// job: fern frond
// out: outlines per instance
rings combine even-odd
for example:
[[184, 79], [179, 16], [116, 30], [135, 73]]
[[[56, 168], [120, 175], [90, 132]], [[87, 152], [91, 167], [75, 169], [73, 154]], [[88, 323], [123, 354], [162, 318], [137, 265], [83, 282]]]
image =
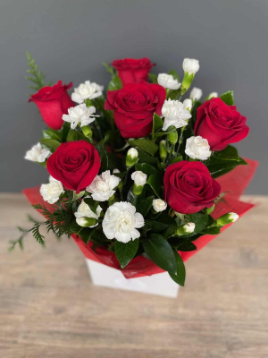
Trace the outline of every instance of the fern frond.
[[29, 67], [29, 69], [27, 69], [27, 73], [28, 73], [32, 76], [26, 76], [25, 78], [35, 84], [33, 87], [33, 85], [27, 86], [30, 88], [36, 90], [34, 91], [38, 91], [45, 86], [51, 85], [51, 83], [47, 84], [45, 84], [45, 77], [44, 73], [40, 70], [38, 72], [38, 66], [35, 62], [35, 61], [31, 56], [29, 52], [26, 52], [28, 62], [27, 63]]

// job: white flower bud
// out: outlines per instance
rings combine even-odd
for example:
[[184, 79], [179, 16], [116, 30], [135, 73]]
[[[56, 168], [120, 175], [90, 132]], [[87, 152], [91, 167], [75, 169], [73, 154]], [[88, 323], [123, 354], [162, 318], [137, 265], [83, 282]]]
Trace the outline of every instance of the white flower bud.
[[225, 214], [221, 216], [221, 217], [216, 220], [218, 225], [221, 226], [222, 226], [235, 222], [239, 217], [239, 215], [233, 212], [232, 212]]
[[194, 232], [195, 228], [195, 223], [189, 222], [191, 223], [188, 223], [184, 225], [179, 227], [176, 232], [178, 236], [181, 236], [190, 234]]
[[190, 112], [192, 108], [192, 100], [190, 99], [185, 99], [183, 102], [183, 104], [184, 108], [188, 110]]
[[154, 211], [158, 213], [158, 212], [162, 212], [162, 211], [166, 210], [167, 206], [167, 203], [161, 199], [154, 199], [152, 204], [153, 206]]
[[137, 149], [133, 148], [130, 148], [127, 153], [126, 162], [126, 166], [129, 167], [133, 166], [137, 162], [139, 153], [138, 153]]
[[210, 146], [209, 145], [207, 139], [205, 139], [200, 136], [193, 136], [189, 138], [188, 138], [186, 142], [186, 145], [185, 152], [189, 157], [193, 159], [206, 160], [211, 156]]
[[27, 151], [25, 157], [26, 160], [28, 160], [36, 162], [45, 162], [46, 158], [52, 153], [47, 149], [43, 149], [40, 143], [38, 143], [32, 147], [31, 150]]
[[202, 90], [200, 88], [194, 87], [190, 93], [190, 97], [192, 100], [193, 101], [197, 101], [201, 99], [202, 95]]
[[180, 89], [181, 83], [179, 83], [177, 79], [174, 79], [172, 75], [167, 74], [163, 73], [161, 73], [160, 75], [159, 73], [157, 80], [158, 84], [167, 89], [174, 90]]
[[119, 174], [121, 172], [116, 168], [114, 169], [113, 170], [113, 174]]
[[[96, 226], [97, 226], [96, 220], [97, 221], [98, 220], [100, 215], [102, 211], [102, 209], [98, 204], [98, 206], [95, 213], [91, 210], [88, 204], [87, 205], [83, 199], [77, 210], [78, 211], [73, 214], [75, 215], [77, 224], [82, 227], [88, 227], [92, 228]], [[85, 199], [90, 197], [88, 195]]]
[[51, 204], [53, 204], [58, 201], [59, 198], [62, 193], [64, 193], [64, 189], [62, 183], [51, 176], [50, 176], [49, 180], [49, 184], [42, 184], [40, 188], [40, 192], [44, 200]]
[[199, 61], [195, 59], [184, 58], [182, 66], [185, 73], [186, 72], [191, 75], [192, 74], [194, 74], [195, 75], [198, 71], [200, 67], [199, 65]]
[[87, 107], [85, 103], [80, 104], [74, 107], [70, 107], [68, 110], [68, 116], [67, 114], [63, 114], [62, 119], [67, 122], [71, 123], [71, 129], [75, 129], [76, 128], [79, 123], [81, 127], [86, 126], [91, 123], [96, 119], [94, 118], [99, 116], [93, 114], [96, 112], [96, 108], [93, 106]]
[[90, 83], [90, 81], [84, 81], [86, 82], [81, 84], [76, 88], [74, 89], [74, 93], [72, 93], [71, 97], [74, 102], [81, 104], [87, 99], [94, 99], [102, 95], [103, 87], [95, 83]]
[[108, 208], [105, 214], [104, 219], [102, 224], [103, 228], [103, 231], [107, 238], [111, 240], [115, 238], [117, 241], [125, 243], [136, 239], [140, 237], [140, 232], [136, 229], [143, 227], [145, 222], [143, 216], [139, 213], [136, 212], [136, 208], [128, 202], [116, 202]]
[[114, 195], [115, 191], [114, 189], [117, 187], [121, 179], [115, 175], [111, 175], [109, 170], [108, 170], [99, 175], [97, 175], [92, 182], [86, 189], [88, 192], [92, 193], [92, 196], [93, 200], [98, 201], [102, 201], [100, 202], [106, 201]]
[[218, 97], [218, 93], [217, 92], [213, 92], [209, 94], [207, 98], [208, 100], [213, 98], [217, 98]]
[[131, 177], [134, 182], [137, 186], [144, 186], [146, 183], [147, 179], [147, 175], [145, 174], [141, 171], [136, 171], [132, 173]]

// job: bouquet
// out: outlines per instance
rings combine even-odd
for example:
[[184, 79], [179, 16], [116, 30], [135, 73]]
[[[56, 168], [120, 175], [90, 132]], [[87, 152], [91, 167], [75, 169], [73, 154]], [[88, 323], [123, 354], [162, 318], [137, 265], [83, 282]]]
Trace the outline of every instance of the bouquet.
[[[121, 270], [127, 278], [147, 275], [167, 271], [176, 283], [183, 286], [185, 281], [185, 270], [184, 261], [222, 231], [225, 226], [234, 222], [253, 205], [237, 201], [255, 169], [255, 162], [242, 159], [232, 144], [243, 140], [249, 132], [245, 117], [236, 109], [232, 90], [219, 95], [213, 91], [201, 102], [202, 91], [195, 87], [188, 93], [199, 67], [199, 60], [185, 58], [183, 62], [183, 81], [175, 70], [157, 75], [149, 72], [154, 65], [148, 58], [115, 60], [111, 65], [103, 64], [111, 77], [106, 93], [103, 86], [88, 80], [74, 88], [70, 97], [69, 92], [73, 84], [45, 84], [43, 73], [38, 70], [34, 61], [28, 53], [30, 80], [36, 93], [30, 96], [29, 102], [34, 102], [47, 126], [40, 141], [27, 152], [25, 158], [44, 166], [50, 175], [48, 182], [37, 188], [28, 189], [24, 191], [30, 202], [45, 218], [43, 223], [30, 218], [34, 226], [29, 230], [20, 228], [21, 237], [10, 245], [12, 250], [17, 243], [22, 247], [24, 237], [29, 231], [42, 246], [46, 239], [40, 231], [42, 225], [59, 237], [66, 235], [74, 239], [86, 257]], [[234, 207], [237, 211], [228, 211]]]

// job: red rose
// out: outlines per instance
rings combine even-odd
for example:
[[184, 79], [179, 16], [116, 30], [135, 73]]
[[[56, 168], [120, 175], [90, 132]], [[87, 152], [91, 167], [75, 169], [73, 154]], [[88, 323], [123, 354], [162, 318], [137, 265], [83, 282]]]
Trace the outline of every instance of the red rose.
[[118, 71], [118, 74], [124, 87], [126, 84], [143, 82], [144, 81], [148, 81], [148, 74], [150, 70], [155, 64], [151, 63], [151, 61], [147, 58], [137, 59], [133, 59], [129, 59], [115, 60], [112, 62], [112, 66]]
[[226, 104], [219, 98], [213, 98], [205, 102], [197, 109], [197, 118], [194, 129], [194, 134], [207, 139], [212, 151], [220, 151], [226, 148], [228, 144], [237, 142], [245, 138], [249, 132], [249, 128], [246, 124], [246, 117], [242, 116], [236, 109], [236, 106], [230, 106]]
[[52, 177], [62, 182], [63, 186], [78, 193], [89, 185], [97, 175], [101, 165], [99, 154], [95, 147], [86, 141], [80, 140], [81, 141], [68, 142], [62, 143], [51, 156], [47, 159], [47, 169]]
[[169, 206], [177, 212], [184, 214], [190, 214], [198, 212], [206, 207], [208, 208], [213, 205], [213, 201], [220, 194], [221, 188], [219, 183], [212, 178], [206, 166], [200, 162], [194, 162], [183, 161], [172, 164], [167, 167], [164, 177], [165, 201], [168, 202]]
[[68, 114], [68, 108], [69, 108], [75, 105], [70, 98], [67, 91], [73, 86], [72, 82], [67, 85], [62, 85], [62, 81], [58, 81], [57, 85], [51, 86], [47, 86], [42, 88], [35, 94], [30, 97], [29, 102], [33, 102], [37, 105], [39, 109], [43, 119], [47, 126], [55, 130], [61, 129], [63, 123], [62, 116], [64, 114]]
[[157, 84], [139, 83], [126, 85], [122, 90], [109, 91], [107, 97], [105, 104], [105, 109], [114, 111], [114, 120], [123, 138], [138, 138], [146, 136], [151, 132], [153, 116], [154, 112], [161, 116], [161, 110], [166, 97], [166, 93], [164, 88]]

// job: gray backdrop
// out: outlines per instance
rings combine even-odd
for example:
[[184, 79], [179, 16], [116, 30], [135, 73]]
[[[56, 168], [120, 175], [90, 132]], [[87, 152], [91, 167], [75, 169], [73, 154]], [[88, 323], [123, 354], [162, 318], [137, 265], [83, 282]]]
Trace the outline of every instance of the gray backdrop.
[[0, 149], [0, 190], [8, 192], [19, 191], [24, 188], [46, 182], [48, 175], [45, 169], [36, 164], [23, 160], [24, 152], [39, 140], [43, 124], [33, 103], [27, 103], [29, 90], [25, 79], [26, 65], [25, 51], [29, 50], [49, 81], [56, 82], [59, 78], [66, 82], [73, 81], [75, 86], [88, 79], [105, 85], [110, 77], [101, 64], [104, 61], [109, 63], [116, 58], [133, 57], [138, 58], [147, 56], [158, 65], [152, 70], [156, 73], [174, 68], [182, 74], [181, 64], [184, 57], [196, 58], [200, 60], [201, 69], [196, 78], [195, 85], [202, 88], [205, 94], [212, 91], [223, 92], [230, 89], [234, 89], [236, 105], [241, 112], [248, 117], [248, 125], [252, 128], [249, 137], [237, 145], [242, 156], [260, 160], [260, 169], [246, 192], [254, 194], [267, 194], [266, 185], [268, 172], [267, 137], [267, 67], [268, 63], [267, 28], [268, 0], [235, 1], [231, 0], [215, 1], [193, 0], [182, 1], [174, 0], [50, 0], [0, 0], [0, 46], [1, 50], [0, 63], [1, 73], [0, 106], [1, 112]]

